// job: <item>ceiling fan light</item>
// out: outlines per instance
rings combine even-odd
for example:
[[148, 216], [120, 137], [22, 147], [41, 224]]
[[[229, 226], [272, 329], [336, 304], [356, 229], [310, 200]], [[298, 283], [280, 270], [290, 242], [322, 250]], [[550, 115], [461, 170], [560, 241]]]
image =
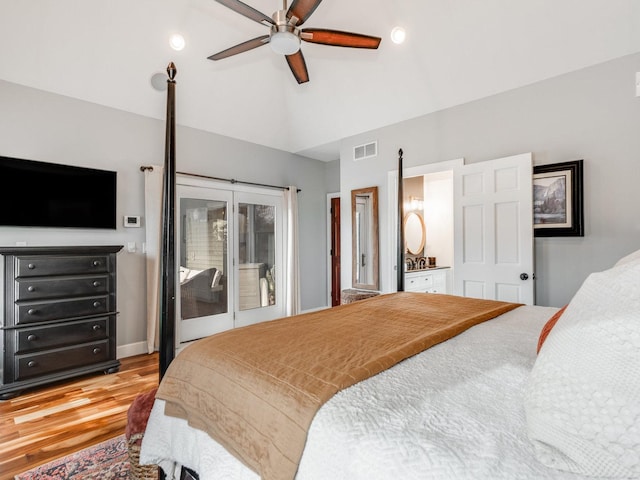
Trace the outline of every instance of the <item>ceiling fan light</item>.
[[272, 33], [269, 43], [272, 50], [278, 54], [289, 55], [296, 53], [300, 48], [300, 38], [293, 33], [286, 31], [281, 31]]

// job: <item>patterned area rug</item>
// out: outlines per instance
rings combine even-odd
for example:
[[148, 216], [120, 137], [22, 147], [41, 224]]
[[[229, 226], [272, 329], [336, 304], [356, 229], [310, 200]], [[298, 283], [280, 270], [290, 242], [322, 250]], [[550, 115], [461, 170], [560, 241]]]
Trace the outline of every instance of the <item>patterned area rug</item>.
[[45, 464], [21, 474], [15, 476], [15, 480], [47, 480], [51, 479], [62, 480], [74, 479], [72, 480], [96, 480], [127, 479], [129, 472], [129, 461], [125, 437], [122, 435], [117, 437]]

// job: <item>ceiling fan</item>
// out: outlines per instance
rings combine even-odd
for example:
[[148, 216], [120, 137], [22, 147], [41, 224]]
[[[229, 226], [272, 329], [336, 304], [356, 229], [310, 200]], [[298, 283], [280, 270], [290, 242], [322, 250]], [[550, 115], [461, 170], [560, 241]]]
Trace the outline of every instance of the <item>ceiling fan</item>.
[[269, 27], [269, 34], [260, 36], [221, 51], [207, 58], [211, 60], [220, 60], [258, 47], [267, 44], [277, 53], [284, 55], [293, 74], [299, 84], [309, 82], [309, 75], [303, 55], [300, 49], [301, 40], [308, 42], [334, 46], [360, 48], [377, 49], [382, 38], [377, 37], [329, 29], [299, 28], [311, 15], [323, 0], [294, 0], [287, 10], [287, 0], [283, 0], [283, 9], [276, 11], [271, 18], [239, 0], [215, 0], [219, 3], [250, 19]]

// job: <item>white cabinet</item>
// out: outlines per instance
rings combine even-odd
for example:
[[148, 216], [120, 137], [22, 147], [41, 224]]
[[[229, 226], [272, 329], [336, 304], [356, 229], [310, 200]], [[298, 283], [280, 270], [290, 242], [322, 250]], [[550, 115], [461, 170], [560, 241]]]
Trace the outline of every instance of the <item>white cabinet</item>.
[[447, 294], [450, 290], [449, 286], [450, 280], [450, 267], [437, 267], [437, 268], [426, 270], [410, 271], [405, 273], [405, 291], [414, 292], [437, 293], [442, 293]]

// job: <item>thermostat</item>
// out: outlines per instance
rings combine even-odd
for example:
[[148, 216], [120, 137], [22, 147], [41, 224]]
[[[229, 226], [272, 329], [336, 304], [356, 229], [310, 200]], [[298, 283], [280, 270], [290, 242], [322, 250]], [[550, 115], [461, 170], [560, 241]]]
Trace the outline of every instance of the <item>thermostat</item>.
[[124, 227], [140, 227], [140, 216], [126, 216], [125, 214], [124, 219]]

